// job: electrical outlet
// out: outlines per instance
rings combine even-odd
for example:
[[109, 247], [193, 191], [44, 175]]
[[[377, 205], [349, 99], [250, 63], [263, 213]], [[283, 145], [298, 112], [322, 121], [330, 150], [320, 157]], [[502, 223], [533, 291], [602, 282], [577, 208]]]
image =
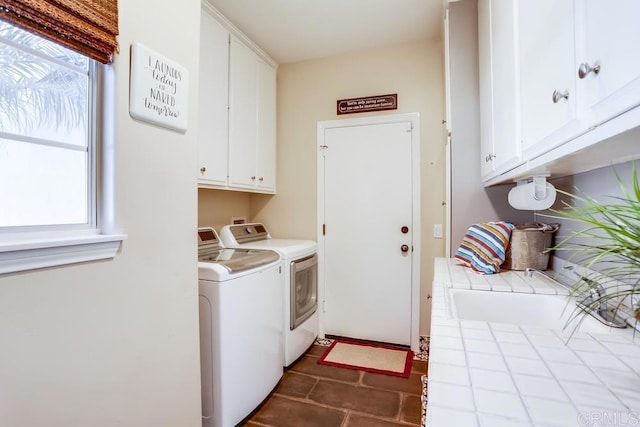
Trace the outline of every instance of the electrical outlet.
[[442, 239], [443, 237], [443, 233], [442, 224], [434, 224], [433, 229], [433, 237], [438, 239]]
[[232, 217], [231, 220], [231, 224], [245, 224], [246, 222], [246, 217], [244, 216], [239, 216], [235, 217]]

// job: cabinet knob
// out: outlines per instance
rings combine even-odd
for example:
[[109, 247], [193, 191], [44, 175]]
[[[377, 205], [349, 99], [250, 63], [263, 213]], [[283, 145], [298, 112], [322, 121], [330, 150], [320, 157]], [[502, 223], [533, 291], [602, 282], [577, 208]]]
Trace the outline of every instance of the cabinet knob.
[[409, 251], [409, 246], [405, 244], [403, 245], [401, 245], [401, 252], [405, 253]]
[[259, 181], [263, 182], [261, 181], [264, 181], [264, 177], [260, 177], [259, 180]]
[[598, 75], [598, 74], [600, 70], [600, 65], [596, 64], [592, 67], [586, 62], [584, 62], [579, 65], [578, 75], [580, 79], [584, 79], [589, 73], [593, 72], [594, 75]]
[[206, 166], [205, 168], [204, 166], [200, 168], [200, 172], [203, 173], [207, 172], [206, 171]]
[[552, 97], [553, 103], [557, 103], [562, 99], [569, 99], [569, 94], [568, 90], [566, 90], [563, 92], [557, 91], [559, 90], [554, 90]]
[[256, 178], [256, 176], [251, 176], [251, 180], [255, 180]]

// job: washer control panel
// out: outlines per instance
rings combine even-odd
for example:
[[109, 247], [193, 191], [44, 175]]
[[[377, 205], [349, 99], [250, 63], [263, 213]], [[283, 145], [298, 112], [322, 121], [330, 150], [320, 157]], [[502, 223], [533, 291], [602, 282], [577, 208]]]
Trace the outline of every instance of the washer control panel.
[[224, 228], [228, 228], [228, 230], [237, 244], [252, 242], [262, 240], [270, 239], [271, 237], [263, 224], [259, 223], [250, 223], [246, 224], [230, 225]]

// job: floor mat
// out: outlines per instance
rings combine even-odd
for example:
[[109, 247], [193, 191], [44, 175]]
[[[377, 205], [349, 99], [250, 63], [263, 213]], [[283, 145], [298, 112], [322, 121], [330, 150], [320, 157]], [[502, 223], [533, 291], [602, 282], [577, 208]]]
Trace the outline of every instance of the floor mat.
[[402, 377], [406, 378], [410, 375], [413, 357], [413, 351], [372, 343], [365, 343], [340, 340], [334, 340], [327, 350], [318, 361], [318, 363], [328, 365], [351, 369]]

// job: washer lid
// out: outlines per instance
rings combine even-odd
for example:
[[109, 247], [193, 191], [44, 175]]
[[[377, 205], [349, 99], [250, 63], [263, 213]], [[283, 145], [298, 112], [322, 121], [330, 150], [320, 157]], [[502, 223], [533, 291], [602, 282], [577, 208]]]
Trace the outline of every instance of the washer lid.
[[279, 260], [280, 256], [277, 252], [269, 250], [243, 249], [232, 249], [221, 248], [209, 250], [200, 250], [198, 256], [198, 262], [205, 262], [216, 263], [226, 268], [230, 274], [232, 274], [267, 265]]
[[217, 233], [212, 227], [202, 227], [198, 229], [198, 261], [206, 263], [214, 263], [225, 268], [223, 269], [230, 274], [237, 273], [269, 264], [279, 260], [280, 256], [277, 252], [269, 250], [258, 250], [250, 248], [236, 249], [226, 249], [221, 242]]

